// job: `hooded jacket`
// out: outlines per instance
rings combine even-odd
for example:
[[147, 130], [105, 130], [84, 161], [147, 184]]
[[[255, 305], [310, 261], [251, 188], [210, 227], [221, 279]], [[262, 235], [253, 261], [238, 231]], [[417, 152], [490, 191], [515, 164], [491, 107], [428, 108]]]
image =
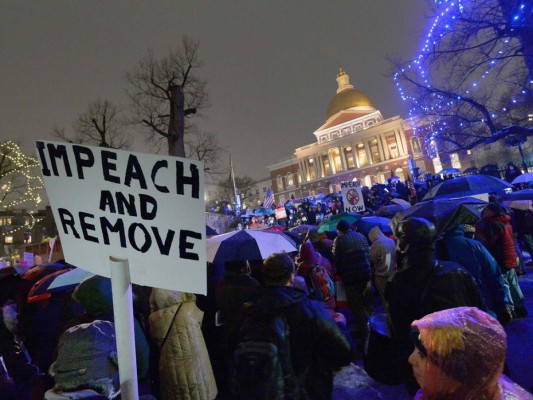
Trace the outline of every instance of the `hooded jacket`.
[[353, 285], [370, 280], [370, 271], [369, 248], [367, 239], [361, 234], [350, 229], [347, 233], [341, 234], [335, 238], [332, 252], [335, 259], [335, 266], [337, 271], [341, 276], [342, 280], [345, 285]]
[[374, 275], [379, 276], [387, 277], [391, 276], [395, 269], [396, 264], [395, 257], [395, 249], [396, 245], [394, 241], [383, 234], [378, 226], [374, 226], [369, 232], [368, 236], [370, 241], [372, 242], [369, 255], [372, 268]]
[[276, 287], [263, 287], [261, 294], [253, 304], [251, 312], [254, 318], [271, 318], [276, 315], [284, 314], [288, 323], [291, 358], [294, 372], [297, 377], [305, 373], [305, 387], [306, 399], [319, 399], [323, 400], [331, 398], [333, 386], [333, 371], [351, 362], [351, 352], [348, 340], [330, 316], [321, 302], [309, 299], [303, 291], [288, 286]]
[[464, 237], [464, 225], [459, 225], [447, 232], [443, 235], [442, 239], [437, 242], [437, 249], [443, 249], [446, 251], [438, 253], [438, 258], [456, 262], [464, 268], [472, 275], [476, 282], [484, 299], [490, 313], [495, 316], [504, 311], [507, 305], [512, 303], [506, 293], [504, 280], [497, 262], [484, 246], [475, 240]]
[[482, 238], [486, 247], [498, 263], [502, 270], [512, 269], [517, 267], [517, 258], [516, 249], [514, 241], [513, 229], [510, 223], [512, 218], [506, 214], [499, 216], [492, 216], [483, 218], [480, 224], [476, 227], [476, 231]]
[[[196, 298], [193, 294], [154, 288], [150, 298], [150, 307], [152, 311], [149, 317], [150, 331], [151, 336], [159, 346], [161, 350], [159, 367], [162, 400], [213, 400], [217, 395], [217, 388], [209, 357], [201, 328], [203, 312], [198, 309], [195, 302]], [[168, 337], [164, 344], [163, 343], [168, 331]]]
[[[306, 241], [301, 245], [299, 254], [295, 261], [297, 266], [297, 274], [302, 277], [303, 277], [309, 290], [314, 289], [310, 279], [311, 270], [317, 265], [320, 265], [325, 268], [331, 279], [334, 280], [335, 276], [333, 268], [329, 260], [321, 255], [318, 251], [315, 250], [313, 245], [310, 241]], [[331, 296], [326, 302], [326, 307], [333, 310], [335, 309], [336, 303], [334, 296]]]

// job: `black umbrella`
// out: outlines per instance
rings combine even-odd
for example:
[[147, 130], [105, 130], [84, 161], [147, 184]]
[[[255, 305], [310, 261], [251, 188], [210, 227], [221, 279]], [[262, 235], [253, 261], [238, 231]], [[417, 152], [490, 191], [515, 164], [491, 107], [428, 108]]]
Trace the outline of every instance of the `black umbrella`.
[[458, 177], [446, 180], [440, 183], [434, 187], [424, 196], [423, 200], [427, 200], [437, 198], [456, 198], [470, 196], [477, 194], [481, 194], [499, 191], [508, 188], [513, 188], [513, 185], [501, 179], [492, 176], [479, 174], [480, 175], [471, 175]]
[[425, 218], [433, 223], [439, 233], [446, 231], [460, 224], [475, 224], [480, 218], [482, 209], [486, 206], [487, 202], [476, 198], [467, 197], [460, 199], [436, 199], [428, 201], [424, 201], [416, 204], [410, 208], [396, 214], [391, 221], [391, 226], [395, 229], [399, 222], [406, 218], [413, 217]]

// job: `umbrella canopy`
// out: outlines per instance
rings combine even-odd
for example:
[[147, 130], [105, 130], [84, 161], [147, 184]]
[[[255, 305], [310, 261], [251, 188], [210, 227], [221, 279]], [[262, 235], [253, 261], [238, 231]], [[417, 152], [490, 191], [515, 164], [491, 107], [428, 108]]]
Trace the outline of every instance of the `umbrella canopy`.
[[400, 205], [409, 207], [412, 205], [409, 202], [401, 198], [395, 198], [391, 200], [391, 202]]
[[469, 167], [463, 171], [463, 174], [478, 174], [479, 172], [478, 168], [476, 167]]
[[528, 183], [533, 181], [533, 173], [529, 172], [527, 172], [516, 177], [511, 183], [513, 184]]
[[342, 212], [332, 216], [328, 219], [326, 219], [318, 225], [317, 229], [318, 233], [330, 231], [336, 231], [336, 227], [337, 223], [343, 220], [351, 224], [355, 224], [358, 220], [362, 218], [362, 215], [357, 213], [352, 213]]
[[274, 253], [283, 251], [288, 252], [294, 252], [298, 250], [294, 241], [284, 234], [280, 232], [264, 230], [240, 230], [212, 237], [207, 239], [207, 262], [221, 262], [243, 260], [262, 260]]
[[457, 168], [447, 168], [442, 170], [437, 174], [452, 174], [461, 173], [461, 170]]
[[507, 201], [528, 200], [533, 200], [533, 189], [525, 189], [521, 190], [507, 193], [505, 193], [501, 198], [502, 201]]
[[482, 175], [471, 175], [458, 177], [446, 180], [440, 183], [434, 187], [424, 196], [423, 200], [428, 200], [436, 198], [457, 198], [486, 193], [495, 192], [508, 188], [513, 188], [513, 186], [504, 180], [492, 176], [480, 174]]
[[511, 208], [521, 210], [533, 210], [533, 200], [516, 200], [512, 201], [504, 201], [502, 202]]
[[363, 217], [355, 224], [359, 229], [363, 233], [368, 236], [368, 234], [373, 227], [378, 226], [383, 233], [388, 234], [392, 233], [392, 229], [390, 225], [391, 219], [383, 217], [375, 216], [370, 216], [368, 217]]
[[42, 278], [36, 282], [28, 294], [28, 302], [30, 303], [36, 301], [42, 300], [50, 297], [51, 293], [64, 291], [73, 289], [81, 282], [85, 279], [94, 275], [94, 274], [80, 268], [74, 267], [57, 271]]
[[206, 235], [209, 236], [217, 235], [218, 234], [215, 229], [211, 228], [210, 226], [206, 225]]
[[393, 217], [396, 213], [401, 212], [401, 211], [411, 207], [409, 203], [409, 205], [393, 204], [394, 205], [389, 205], [380, 207], [375, 213], [376, 216], [387, 217]]
[[482, 209], [486, 206], [487, 202], [476, 198], [467, 197], [459, 199], [436, 199], [429, 201], [424, 201], [416, 204], [410, 208], [403, 211], [397, 214], [392, 218], [391, 224], [394, 229], [404, 218], [414, 217], [424, 218], [434, 223], [437, 230], [440, 233], [452, 228], [460, 224], [474, 224], [480, 219]]
[[317, 229], [317, 226], [315, 225], [303, 224], [302, 225], [298, 225], [293, 227], [288, 230], [291, 232], [292, 232], [296, 233], [300, 235], [305, 235], [311, 229]]
[[239, 216], [240, 217], [250, 217], [254, 216], [254, 213], [248, 209], [246, 209], [246, 210], [240, 213]]

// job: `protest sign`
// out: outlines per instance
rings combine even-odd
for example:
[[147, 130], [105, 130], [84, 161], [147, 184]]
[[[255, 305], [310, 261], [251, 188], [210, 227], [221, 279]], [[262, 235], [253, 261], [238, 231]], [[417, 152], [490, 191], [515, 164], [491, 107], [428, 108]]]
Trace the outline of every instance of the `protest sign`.
[[360, 212], [365, 211], [364, 201], [360, 185], [356, 182], [350, 181], [345, 182], [341, 182], [341, 189], [343, 200], [343, 207], [345, 212]]
[[204, 183], [203, 162], [175, 157], [48, 141], [37, 141], [36, 145], [42, 173], [66, 259], [69, 263], [99, 275], [110, 277], [109, 257], [128, 260], [131, 282], [142, 285], [203, 294], [207, 292], [204, 202]]

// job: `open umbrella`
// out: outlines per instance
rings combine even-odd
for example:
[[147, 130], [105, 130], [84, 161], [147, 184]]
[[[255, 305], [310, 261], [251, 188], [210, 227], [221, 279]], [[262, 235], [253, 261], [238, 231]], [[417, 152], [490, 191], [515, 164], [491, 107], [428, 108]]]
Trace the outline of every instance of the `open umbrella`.
[[411, 204], [407, 201], [401, 198], [393, 198], [395, 199], [391, 199], [391, 201], [392, 203], [404, 206], [407, 206], [407, 208], [411, 206]]
[[442, 170], [437, 174], [441, 175], [445, 175], [461, 173], [461, 170], [457, 168], [447, 168]]
[[317, 226], [315, 225], [303, 224], [302, 225], [298, 225], [290, 228], [289, 231], [292, 232], [296, 233], [300, 235], [305, 235], [311, 229], [317, 229]]
[[477, 174], [479, 173], [479, 169], [476, 167], [469, 167], [463, 171], [463, 174]]
[[351, 224], [355, 224], [358, 220], [362, 218], [362, 215], [358, 213], [353, 213], [341, 212], [341, 213], [334, 215], [320, 223], [317, 228], [318, 233], [330, 231], [336, 231], [336, 227], [337, 223], [343, 220]]
[[482, 209], [486, 206], [487, 202], [476, 198], [467, 197], [459, 199], [437, 199], [421, 202], [397, 214], [392, 218], [391, 224], [394, 229], [399, 222], [406, 218], [413, 217], [425, 218], [433, 223], [439, 233], [443, 232], [451, 228], [460, 224], [475, 224], [480, 218]]
[[457, 198], [492, 192], [496, 192], [508, 188], [514, 188], [511, 184], [501, 179], [492, 176], [480, 174], [481, 175], [471, 175], [458, 177], [446, 180], [440, 183], [434, 187], [424, 196], [423, 200], [427, 200], [437, 198]]
[[368, 236], [368, 234], [373, 227], [378, 226], [383, 233], [388, 234], [392, 233], [392, 229], [390, 225], [391, 220], [392, 219], [378, 216], [369, 216], [367, 217], [363, 217], [358, 221], [354, 224], [359, 228], [359, 230], [363, 233]]
[[212, 237], [207, 239], [207, 262], [221, 262], [241, 260], [260, 260], [264, 259], [273, 253], [284, 251], [287, 252], [294, 252], [298, 250], [294, 241], [283, 233], [274, 231], [262, 230], [240, 230]]
[[380, 207], [375, 213], [376, 216], [387, 217], [391, 217], [395, 215], [397, 213], [408, 208], [410, 208], [410, 204], [408, 205], [394, 204], [392, 205], [388, 205]]
[[213, 236], [218, 234], [215, 229], [212, 228], [208, 225], [206, 225], [206, 235], [209, 236]]
[[514, 184], [512, 185], [523, 183], [528, 183], [533, 181], [533, 173], [529, 172], [517, 176], [511, 183]]
[[506, 193], [500, 198], [502, 202], [512, 208], [522, 210], [533, 210], [533, 189], [524, 189], [522, 190]]

